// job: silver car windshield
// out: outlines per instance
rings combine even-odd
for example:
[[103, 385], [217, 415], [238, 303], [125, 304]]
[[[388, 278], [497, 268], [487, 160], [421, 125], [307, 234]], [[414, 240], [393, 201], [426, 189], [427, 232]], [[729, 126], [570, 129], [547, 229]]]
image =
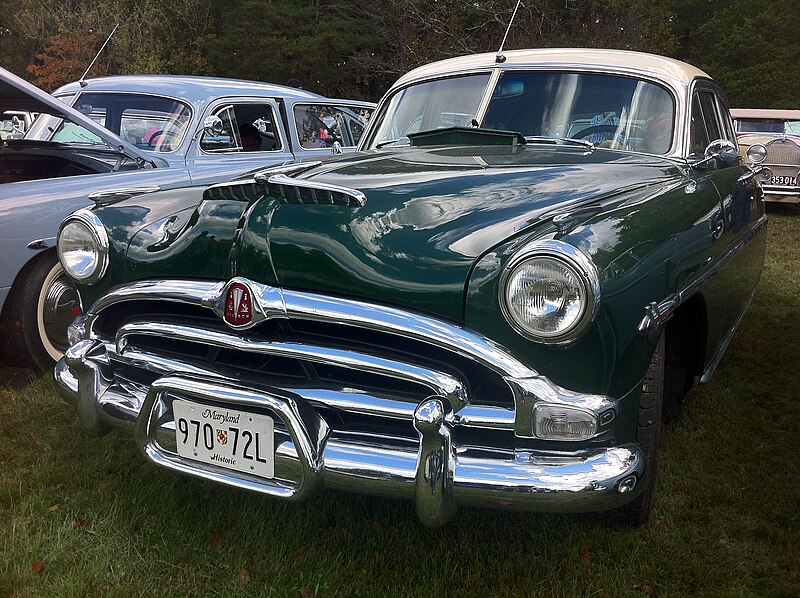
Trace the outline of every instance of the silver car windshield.
[[[486, 111], [479, 124], [485, 128], [519, 132], [534, 143], [552, 139], [578, 139], [600, 147], [667, 155], [672, 146], [676, 105], [672, 95], [666, 88], [646, 80], [609, 74], [538, 71], [505, 71], [499, 78]], [[400, 90], [387, 103], [369, 143], [369, 149], [401, 142], [409, 133], [453, 126], [471, 126], [489, 80], [487, 74], [429, 81]]]
[[[143, 94], [109, 93], [83, 93], [78, 96], [73, 107], [102, 126], [141, 149], [157, 152], [170, 152], [176, 150], [185, 137], [191, 118], [191, 111], [188, 105], [173, 99]], [[77, 124], [51, 116], [46, 120], [36, 123], [28, 137], [67, 144], [104, 144], [99, 137]], [[73, 101], [71, 96], [67, 102]]]

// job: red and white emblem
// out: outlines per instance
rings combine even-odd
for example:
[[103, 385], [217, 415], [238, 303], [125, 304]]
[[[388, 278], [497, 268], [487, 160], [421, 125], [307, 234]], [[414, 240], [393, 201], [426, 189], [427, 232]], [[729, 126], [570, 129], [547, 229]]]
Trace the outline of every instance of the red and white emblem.
[[227, 444], [227, 431], [219, 429], [217, 429], [216, 432], [217, 439], [220, 444], [223, 445]]
[[224, 319], [230, 326], [240, 326], [248, 324], [252, 321], [252, 304], [251, 293], [247, 286], [240, 283], [233, 283], [228, 287], [225, 308]]

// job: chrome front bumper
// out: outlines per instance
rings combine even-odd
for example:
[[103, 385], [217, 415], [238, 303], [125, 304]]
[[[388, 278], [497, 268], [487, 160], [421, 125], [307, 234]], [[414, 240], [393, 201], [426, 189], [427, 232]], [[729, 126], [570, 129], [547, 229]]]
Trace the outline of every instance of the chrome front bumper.
[[[445, 402], [435, 396], [422, 401], [413, 412], [413, 425], [419, 435], [418, 442], [352, 435], [334, 431], [310, 403], [298, 395], [278, 389], [247, 387], [213, 375], [165, 374], [147, 389], [144, 399], [115, 379], [106, 345], [95, 338], [77, 342], [56, 366], [55, 377], [62, 398], [77, 409], [82, 425], [90, 434], [102, 434], [114, 427], [134, 434], [141, 450], [153, 462], [176, 471], [286, 499], [304, 500], [325, 488], [415, 500], [418, 517], [427, 526], [443, 525], [461, 505], [546, 512], [586, 512], [612, 509], [631, 501], [644, 488], [645, 463], [639, 447], [634, 444], [569, 452], [519, 450], [456, 445], [451, 434], [458, 423], [447, 417]], [[170, 403], [177, 397], [201, 402], [212, 401], [236, 409], [265, 411], [281, 424], [275, 436], [275, 479], [263, 479], [181, 458], [174, 449], [175, 432]]]

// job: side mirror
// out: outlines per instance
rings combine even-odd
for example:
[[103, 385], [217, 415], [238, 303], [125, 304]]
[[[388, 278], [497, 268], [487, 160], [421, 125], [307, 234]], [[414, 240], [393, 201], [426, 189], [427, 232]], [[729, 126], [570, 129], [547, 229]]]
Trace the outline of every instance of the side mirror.
[[693, 167], [698, 167], [705, 166], [716, 160], [721, 160], [725, 166], [731, 166], [737, 163], [740, 159], [737, 147], [734, 143], [726, 139], [718, 139], [711, 142], [705, 149], [704, 154], [704, 158], [692, 164]]
[[705, 159], [712, 159], [719, 158], [728, 166], [735, 164], [739, 158], [737, 146], [732, 142], [726, 139], [717, 139], [710, 143], [705, 150]]
[[335, 140], [332, 145], [331, 148], [331, 153], [335, 155], [343, 153], [343, 149], [341, 143], [337, 140]]
[[221, 135], [224, 131], [224, 125], [222, 119], [215, 115], [206, 117], [203, 122], [203, 129], [207, 134], [212, 135]]

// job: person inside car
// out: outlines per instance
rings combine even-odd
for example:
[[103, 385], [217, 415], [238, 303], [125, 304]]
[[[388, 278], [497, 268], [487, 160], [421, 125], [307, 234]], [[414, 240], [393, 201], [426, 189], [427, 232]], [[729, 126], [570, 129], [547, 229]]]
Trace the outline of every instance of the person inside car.
[[261, 150], [261, 136], [257, 128], [252, 123], [245, 123], [239, 126], [239, 133], [243, 151], [257, 151]]

